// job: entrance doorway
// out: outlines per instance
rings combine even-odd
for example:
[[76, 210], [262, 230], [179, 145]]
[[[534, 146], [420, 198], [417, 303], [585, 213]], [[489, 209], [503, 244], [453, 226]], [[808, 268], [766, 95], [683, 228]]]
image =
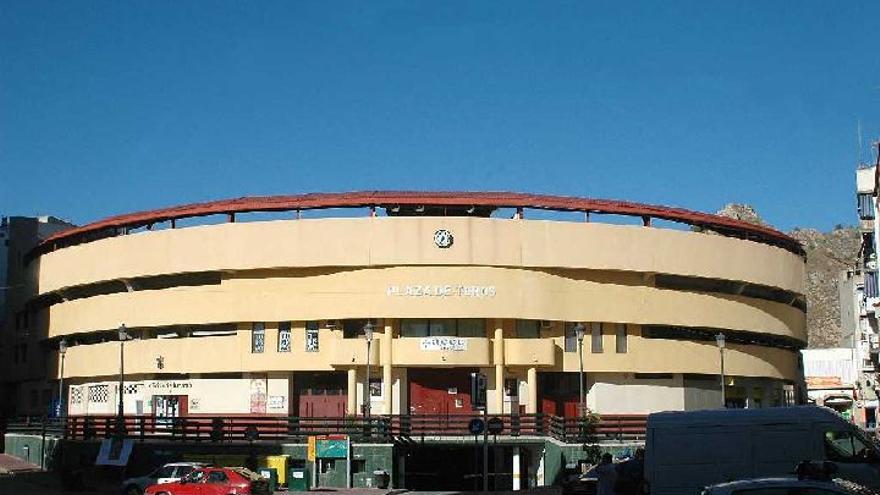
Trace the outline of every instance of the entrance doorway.
[[347, 395], [347, 381], [345, 372], [317, 372], [313, 373], [294, 373], [295, 396], [297, 401], [295, 409], [299, 417], [341, 417], [346, 415]]
[[[413, 446], [404, 451], [398, 462], [398, 470], [403, 464], [405, 471], [404, 487], [411, 490], [434, 491], [482, 491], [483, 476], [482, 445], [480, 441], [469, 445], [449, 445]], [[489, 469], [489, 491], [512, 490], [513, 484], [513, 446], [492, 445], [489, 449], [488, 465]], [[534, 475], [531, 469], [533, 462], [531, 449], [520, 446], [519, 469], [522, 490], [528, 488]]]
[[409, 369], [408, 373], [409, 389], [409, 409], [412, 414], [438, 414], [442, 415], [472, 413], [470, 391], [470, 374], [477, 370], [463, 369]]
[[170, 428], [174, 423], [175, 418], [186, 416], [188, 411], [188, 395], [154, 395], [152, 403], [152, 411], [157, 426]]
[[551, 415], [569, 417], [577, 417], [579, 397], [578, 373], [548, 372], [538, 374], [538, 393], [541, 413]]

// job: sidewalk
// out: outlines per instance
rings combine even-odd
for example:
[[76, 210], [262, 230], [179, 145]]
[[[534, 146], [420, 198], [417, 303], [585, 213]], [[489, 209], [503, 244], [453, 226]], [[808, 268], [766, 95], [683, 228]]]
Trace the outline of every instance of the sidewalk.
[[39, 466], [27, 462], [12, 456], [5, 454], [0, 454], [0, 475], [14, 474], [17, 473], [39, 471]]

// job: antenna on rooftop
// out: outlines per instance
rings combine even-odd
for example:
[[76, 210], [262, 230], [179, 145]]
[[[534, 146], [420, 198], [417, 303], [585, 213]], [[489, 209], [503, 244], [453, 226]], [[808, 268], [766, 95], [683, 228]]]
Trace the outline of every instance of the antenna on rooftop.
[[857, 167], [859, 167], [863, 164], [862, 157], [862, 149], [863, 145], [862, 138], [861, 122], [860, 119], [857, 119]]

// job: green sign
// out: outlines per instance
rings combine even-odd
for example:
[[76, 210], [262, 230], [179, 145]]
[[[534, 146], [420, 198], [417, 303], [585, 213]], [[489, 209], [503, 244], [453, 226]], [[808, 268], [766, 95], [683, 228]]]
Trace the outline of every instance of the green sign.
[[343, 459], [347, 458], [348, 450], [348, 441], [345, 439], [317, 439], [316, 444], [316, 457], [321, 458], [326, 458]]

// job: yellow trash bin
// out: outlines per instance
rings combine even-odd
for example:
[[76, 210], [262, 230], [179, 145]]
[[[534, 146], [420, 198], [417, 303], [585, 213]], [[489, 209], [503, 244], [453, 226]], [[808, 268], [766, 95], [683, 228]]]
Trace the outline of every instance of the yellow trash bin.
[[275, 468], [278, 475], [278, 484], [286, 486], [287, 484], [287, 477], [288, 471], [289, 455], [273, 455], [271, 456], [266, 456], [265, 461], [265, 467], [270, 468]]

